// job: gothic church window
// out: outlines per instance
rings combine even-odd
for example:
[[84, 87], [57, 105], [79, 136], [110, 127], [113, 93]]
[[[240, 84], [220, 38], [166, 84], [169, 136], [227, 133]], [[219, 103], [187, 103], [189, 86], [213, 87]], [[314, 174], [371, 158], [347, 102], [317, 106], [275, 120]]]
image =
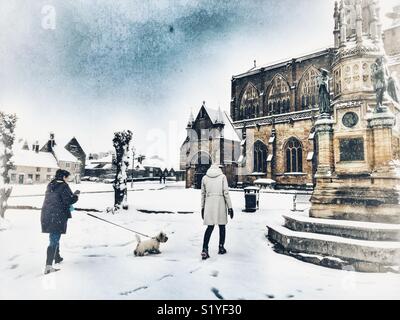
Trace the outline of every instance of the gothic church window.
[[303, 172], [303, 151], [301, 143], [297, 139], [293, 138], [292, 138], [287, 142], [285, 150], [286, 156], [286, 172], [289, 173], [299, 173]]
[[316, 107], [317, 102], [318, 90], [317, 77], [319, 73], [316, 68], [312, 67], [304, 74], [301, 80], [300, 85], [300, 93], [301, 109], [303, 110], [311, 108]]
[[288, 84], [286, 80], [280, 74], [274, 77], [271, 83], [271, 87], [269, 91], [268, 99], [269, 113], [271, 115], [285, 113], [290, 112], [290, 89]]
[[268, 155], [267, 146], [262, 142], [258, 140], [254, 145], [254, 172], [266, 173], [267, 171], [267, 159]]
[[242, 119], [248, 119], [257, 117], [259, 115], [260, 109], [259, 101], [260, 99], [258, 90], [253, 86], [255, 85], [248, 84], [246, 88], [242, 97], [240, 107], [239, 114], [239, 118]]

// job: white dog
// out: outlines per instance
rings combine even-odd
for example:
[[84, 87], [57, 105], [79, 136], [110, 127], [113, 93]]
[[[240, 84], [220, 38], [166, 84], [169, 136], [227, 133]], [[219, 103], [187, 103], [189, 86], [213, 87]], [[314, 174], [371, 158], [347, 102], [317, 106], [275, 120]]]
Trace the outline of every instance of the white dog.
[[150, 254], [159, 254], [161, 253], [159, 249], [160, 245], [160, 243], [164, 243], [167, 242], [168, 238], [165, 233], [161, 232], [157, 235], [157, 236], [150, 239], [142, 242], [139, 236], [137, 234], [136, 237], [138, 243], [136, 248], [134, 251], [134, 255], [137, 256], [143, 256], [146, 252]]

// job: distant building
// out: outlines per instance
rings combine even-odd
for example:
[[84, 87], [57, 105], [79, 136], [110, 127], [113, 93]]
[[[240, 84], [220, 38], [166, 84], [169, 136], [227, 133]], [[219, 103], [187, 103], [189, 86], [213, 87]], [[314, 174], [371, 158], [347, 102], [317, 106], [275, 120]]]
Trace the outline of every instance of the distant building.
[[78, 154], [81, 152], [84, 154], [84, 152], [74, 137], [69, 143], [64, 146], [57, 144], [56, 142], [54, 133], [51, 133], [49, 139], [45, 145], [39, 151], [51, 153], [55, 158], [60, 169], [66, 170], [71, 173], [70, 180], [76, 183], [80, 183], [81, 174], [82, 168], [81, 170], [82, 165], [81, 161], [69, 151], [68, 151], [66, 147], [72, 148], [73, 141], [75, 140], [81, 151], [80, 151], [76, 147], [74, 151]]
[[102, 178], [111, 178], [116, 172], [116, 168], [113, 164], [113, 155], [111, 154], [101, 158], [99, 158], [97, 154], [93, 157], [93, 154], [86, 162], [85, 170], [84, 172], [84, 176]]
[[80, 169], [81, 176], [82, 175], [83, 175], [85, 170], [86, 158], [86, 154], [79, 143], [75, 137], [73, 137], [67, 144], [65, 147], [66, 150], [70, 152], [73, 156], [79, 160], [81, 164]]
[[141, 164], [144, 168], [145, 169], [144, 176], [150, 178], [161, 177], [166, 169], [166, 165], [163, 159], [158, 156], [155, 155], [148, 158], [145, 158], [141, 163]]
[[219, 110], [212, 109], [208, 107], [203, 103], [195, 119], [191, 113], [187, 128], [187, 136], [181, 147], [180, 154], [180, 169], [186, 171], [186, 187], [190, 187], [201, 188], [201, 181], [211, 164], [218, 164], [222, 166], [223, 170], [227, 177], [230, 186], [236, 186], [237, 182], [237, 174], [238, 162], [241, 161], [240, 157], [241, 139], [235, 130], [230, 119], [226, 113]]
[[14, 149], [14, 155], [12, 159], [14, 165], [14, 169], [10, 171], [10, 179], [12, 184], [34, 184], [45, 183], [53, 179], [57, 170], [62, 169], [69, 171], [71, 173], [70, 180], [79, 184], [82, 170], [82, 163], [80, 159], [86, 157], [84, 152], [76, 138], [71, 139], [69, 143], [64, 147], [56, 143], [54, 134], [52, 132], [48, 141], [41, 147], [37, 140], [30, 148], [28, 141], [17, 143]]
[[39, 151], [39, 143], [33, 144], [31, 151], [26, 142], [23, 147], [18, 146], [14, 151], [14, 155], [12, 159], [14, 167], [9, 173], [12, 184], [37, 184], [46, 183], [52, 180], [56, 172], [59, 168], [57, 161], [51, 153]]
[[[132, 163], [132, 157], [129, 158], [128, 172], [128, 180], [132, 179], [137, 180], [158, 180], [161, 175], [165, 174], [166, 177], [171, 179], [173, 178], [178, 181], [182, 181], [184, 176], [182, 172], [172, 169], [168, 170], [163, 159], [156, 155], [155, 156], [147, 157], [140, 155], [136, 157]], [[113, 160], [114, 156], [112, 154], [102, 153], [105, 157], [96, 159], [98, 154], [91, 154], [90, 159], [86, 161], [85, 177], [96, 177], [102, 179], [109, 179], [114, 177], [116, 172], [116, 168], [113, 164]]]

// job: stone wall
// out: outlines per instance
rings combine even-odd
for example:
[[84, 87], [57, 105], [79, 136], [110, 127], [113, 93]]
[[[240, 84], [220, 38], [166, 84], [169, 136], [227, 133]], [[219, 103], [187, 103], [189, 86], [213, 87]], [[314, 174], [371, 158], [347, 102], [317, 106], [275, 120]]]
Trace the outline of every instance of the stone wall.
[[[246, 128], [246, 164], [239, 169], [240, 174], [239, 182], [252, 182], [259, 178], [268, 178], [276, 181], [278, 188], [313, 188], [314, 179], [316, 156], [313, 132], [315, 120], [318, 113], [318, 104], [308, 106], [304, 111], [302, 106], [301, 89], [305, 77], [311, 69], [317, 77], [320, 68], [331, 70], [334, 53], [333, 49], [327, 49], [300, 58], [294, 59], [249, 72], [245, 74], [233, 77], [232, 84], [232, 94], [231, 117], [235, 120], [234, 124], [237, 129]], [[281, 75], [285, 80], [290, 89], [290, 112], [281, 114], [265, 114], [265, 107], [267, 103], [272, 80]], [[238, 117], [238, 112], [244, 92], [250, 82], [260, 93], [260, 108], [264, 112], [255, 118], [243, 120]], [[290, 138], [296, 138], [302, 145], [302, 172], [286, 173], [286, 145]], [[254, 155], [253, 145], [258, 139], [267, 145], [269, 155], [273, 155], [272, 161], [268, 162], [266, 176], [253, 175]], [[275, 139], [270, 139], [275, 133]]]
[[[314, 152], [314, 139], [309, 137], [313, 127], [313, 118], [287, 123], [281, 123], [273, 125], [265, 125], [253, 128], [246, 129], [247, 140], [246, 138], [246, 163], [244, 169], [244, 173], [242, 167], [242, 175], [239, 179], [240, 182], [253, 181], [259, 178], [269, 178], [275, 180], [278, 188], [286, 187], [291, 188], [310, 188], [313, 183], [313, 159], [307, 160], [309, 154]], [[299, 140], [302, 146], [302, 160], [303, 173], [286, 173], [286, 150], [287, 142], [292, 138]], [[274, 158], [267, 164], [267, 173], [263, 176], [252, 176], [254, 169], [254, 144], [258, 139], [267, 145], [269, 155], [273, 154]], [[273, 134], [273, 128], [275, 128], [275, 143], [269, 143], [270, 139]]]
[[[301, 98], [298, 89], [301, 81], [306, 72], [312, 68], [318, 69], [322, 68], [330, 70], [333, 58], [333, 49], [329, 49], [318, 52], [296, 59], [289, 60], [284, 62], [255, 70], [242, 75], [234, 76], [232, 80], [232, 87], [231, 118], [235, 121], [239, 121], [238, 115], [242, 97], [247, 86], [250, 83], [256, 87], [260, 94], [260, 109], [264, 111], [265, 107], [268, 103], [268, 93], [272, 81], [277, 75], [281, 75], [287, 82], [291, 90], [290, 95], [291, 104], [290, 107], [291, 112], [301, 110]], [[259, 116], [261, 117], [270, 115], [263, 112]]]
[[19, 177], [23, 175], [23, 184], [39, 184], [48, 183], [54, 177], [57, 170], [56, 168], [42, 168], [23, 166], [15, 166], [14, 170], [10, 170], [9, 174], [11, 179], [11, 184], [19, 184]]

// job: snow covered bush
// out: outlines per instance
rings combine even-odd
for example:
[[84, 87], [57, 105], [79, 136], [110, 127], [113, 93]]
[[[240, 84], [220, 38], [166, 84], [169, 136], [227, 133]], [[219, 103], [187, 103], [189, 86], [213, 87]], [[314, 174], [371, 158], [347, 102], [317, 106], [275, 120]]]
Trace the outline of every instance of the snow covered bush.
[[124, 210], [128, 210], [127, 197], [127, 172], [129, 164], [129, 145], [132, 139], [132, 132], [128, 130], [128, 131], [117, 132], [114, 134], [113, 145], [115, 149], [116, 153], [116, 157], [113, 161], [117, 169], [113, 187], [115, 194], [114, 208], [113, 212], [118, 211], [121, 207], [121, 205]]
[[6, 114], [0, 111], [0, 218], [4, 218], [7, 202], [12, 190], [11, 186], [9, 184], [9, 172], [13, 167], [11, 159], [13, 154], [12, 153], [12, 147], [14, 143], [15, 138], [15, 134], [14, 132], [17, 119], [16, 115]]

